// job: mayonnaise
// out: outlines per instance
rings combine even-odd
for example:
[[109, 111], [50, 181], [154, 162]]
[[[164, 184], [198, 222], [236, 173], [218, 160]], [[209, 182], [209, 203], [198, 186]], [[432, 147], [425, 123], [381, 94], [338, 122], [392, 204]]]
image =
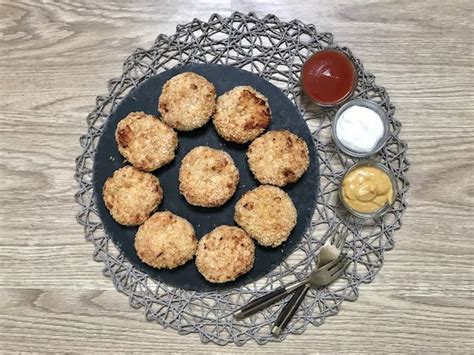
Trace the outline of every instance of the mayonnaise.
[[384, 125], [382, 119], [378, 113], [371, 109], [362, 106], [354, 105], [344, 110], [337, 121], [335, 134], [340, 143], [348, 149], [358, 153], [371, 153], [374, 149], [379, 141], [384, 137]]

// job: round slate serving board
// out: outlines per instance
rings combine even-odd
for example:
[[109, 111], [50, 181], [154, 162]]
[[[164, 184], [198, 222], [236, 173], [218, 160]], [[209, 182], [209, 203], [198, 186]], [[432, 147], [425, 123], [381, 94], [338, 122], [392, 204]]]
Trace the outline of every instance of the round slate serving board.
[[[149, 78], [124, 98], [106, 121], [96, 151], [93, 169], [93, 187], [98, 211], [106, 232], [133, 265], [154, 279], [179, 288], [198, 291], [208, 291], [237, 286], [250, 282], [266, 274], [283, 261], [294, 250], [311, 220], [315, 207], [319, 185], [319, 167], [314, 142], [309, 129], [299, 111], [281, 90], [255, 74], [231, 66], [208, 64], [193, 64], [185, 66], [177, 67]], [[134, 238], [138, 227], [125, 227], [114, 221], [104, 204], [102, 197], [102, 191], [105, 180], [124, 164], [124, 159], [118, 151], [114, 135], [117, 123], [129, 113], [135, 111], [143, 111], [149, 114], [158, 115], [157, 104], [164, 83], [172, 77], [187, 70], [202, 75], [215, 85], [218, 96], [238, 85], [250, 85], [267, 97], [272, 113], [272, 119], [269, 130], [286, 129], [296, 134], [305, 140], [309, 149], [310, 165], [308, 170], [299, 181], [284, 188], [291, 197], [298, 211], [297, 224], [288, 239], [282, 246], [275, 248], [262, 247], [256, 244], [256, 253], [254, 266], [251, 271], [234, 281], [223, 284], [213, 284], [206, 281], [198, 272], [193, 260], [173, 270], [157, 270], [141, 262], [134, 248]], [[153, 173], [159, 177], [164, 193], [164, 199], [158, 210], [168, 210], [187, 219], [195, 228], [198, 239], [219, 225], [235, 225], [233, 218], [235, 204], [242, 194], [258, 185], [248, 167], [245, 154], [249, 144], [242, 145], [226, 142], [217, 135], [211, 121], [203, 127], [192, 132], [178, 132], [179, 144], [176, 157], [173, 162]], [[178, 174], [182, 158], [193, 148], [201, 145], [224, 150], [232, 156], [240, 174], [240, 182], [234, 197], [223, 206], [215, 208], [202, 208], [189, 205], [179, 193]]]

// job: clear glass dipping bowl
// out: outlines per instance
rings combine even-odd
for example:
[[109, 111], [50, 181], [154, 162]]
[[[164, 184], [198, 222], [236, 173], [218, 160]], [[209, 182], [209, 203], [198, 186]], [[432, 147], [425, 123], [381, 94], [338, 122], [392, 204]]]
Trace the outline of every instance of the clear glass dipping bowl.
[[[356, 157], [367, 157], [373, 155], [382, 149], [385, 144], [390, 136], [390, 128], [387, 115], [380, 105], [379, 105], [373, 101], [365, 99], [356, 99], [348, 102], [339, 108], [332, 122], [332, 136], [335, 143], [338, 148], [343, 152], [348, 155]], [[357, 152], [352, 150], [341, 143], [337, 136], [336, 130], [337, 128], [337, 123], [343, 112], [352, 106], [360, 106], [365, 107], [374, 111], [381, 117], [384, 128], [384, 133], [382, 137], [371, 151], [366, 153]]]
[[[348, 168], [344, 174], [341, 180], [339, 188], [339, 198], [344, 207], [353, 215], [360, 218], [366, 219], [370, 219], [379, 217], [386, 213], [393, 205], [395, 201], [398, 190], [397, 181], [395, 177], [391, 171], [384, 165], [378, 162], [370, 160], [366, 160], [357, 163]], [[356, 169], [365, 166], [369, 166], [377, 168], [385, 172], [389, 177], [392, 184], [393, 194], [393, 203], [387, 203], [378, 210], [370, 213], [366, 213], [360, 212], [351, 208], [346, 202], [342, 191], [342, 183], [349, 173]]]
[[[357, 68], [353, 60], [345, 53], [341, 49], [333, 48], [329, 47], [329, 48], [322, 49], [314, 53], [309, 57], [308, 57], [303, 65], [301, 72], [300, 84], [303, 91], [310, 100], [319, 106], [324, 107], [333, 107], [339, 105], [348, 100], [352, 97], [357, 87], [359, 78], [358, 75]], [[352, 83], [351, 87], [345, 94], [337, 100], [330, 102], [324, 102], [313, 96], [307, 88], [305, 81], [309, 78], [305, 78], [304, 72], [305, 73], [308, 66], [313, 65], [312, 61], [320, 56], [321, 53], [327, 53], [332, 52], [345, 58], [348, 61], [346, 62], [351, 64], [351, 71], [353, 72], [354, 80]], [[325, 63], [321, 60], [318, 64], [321, 66]]]

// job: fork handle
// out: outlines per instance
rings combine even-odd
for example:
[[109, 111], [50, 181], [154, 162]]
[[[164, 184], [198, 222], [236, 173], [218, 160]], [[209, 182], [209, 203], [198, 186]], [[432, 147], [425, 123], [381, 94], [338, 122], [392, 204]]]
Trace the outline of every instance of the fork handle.
[[296, 290], [298, 287], [303, 285], [307, 280], [297, 282], [277, 289], [265, 295], [250, 302], [242, 307], [234, 313], [234, 317], [238, 320], [240, 320], [249, 316], [273, 304], [282, 299], [292, 292]]
[[271, 332], [274, 337], [279, 337], [290, 321], [298, 309], [305, 297], [310, 287], [308, 284], [306, 284], [299, 287], [296, 291], [293, 296], [288, 302], [283, 309], [280, 314], [273, 326]]

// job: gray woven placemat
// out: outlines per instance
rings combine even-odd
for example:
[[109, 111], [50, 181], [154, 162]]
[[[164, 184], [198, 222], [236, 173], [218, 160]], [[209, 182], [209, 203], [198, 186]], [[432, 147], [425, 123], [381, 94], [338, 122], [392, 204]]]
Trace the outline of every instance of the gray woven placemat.
[[[319, 33], [313, 25], [307, 25], [299, 21], [283, 22], [272, 14], [260, 19], [254, 14], [235, 13], [225, 19], [214, 13], [208, 21], [194, 20], [187, 24], [178, 26], [173, 36], [159, 35], [151, 49], [137, 49], [124, 63], [122, 76], [109, 82], [107, 95], [99, 96], [94, 109], [87, 118], [88, 131], [79, 139], [84, 152], [77, 158], [76, 178], [79, 183], [79, 190], [75, 197], [81, 208], [76, 220], [84, 226], [86, 239], [94, 244], [93, 259], [104, 263], [104, 274], [110, 278], [117, 290], [127, 295], [132, 307], [143, 307], [147, 319], [157, 321], [165, 327], [176, 329], [180, 334], [199, 333], [201, 340], [222, 345], [233, 342], [240, 346], [252, 338], [259, 344], [283, 339], [290, 333], [301, 334], [310, 323], [319, 327], [328, 316], [337, 314], [344, 300], [356, 300], [360, 284], [371, 282], [382, 266], [385, 252], [394, 246], [393, 234], [401, 225], [401, 217], [406, 207], [405, 196], [409, 186], [406, 176], [408, 165], [405, 155], [408, 146], [398, 138], [401, 124], [394, 117], [394, 108], [385, 89], [375, 84], [374, 76], [366, 71], [359, 60], [353, 57], [349, 49], [336, 46], [330, 33]], [[217, 292], [200, 293], [173, 288], [153, 280], [134, 268], [118, 250], [103, 230], [92, 196], [92, 167], [95, 151], [103, 124], [111, 112], [127, 93], [149, 77], [178, 65], [190, 63], [217, 63], [233, 65], [258, 74], [282, 89], [301, 111], [313, 134], [318, 151], [321, 179], [318, 202], [312, 223], [295, 252], [284, 262], [260, 280], [238, 288]], [[359, 79], [356, 97], [369, 98], [379, 103], [387, 112], [390, 120], [391, 136], [389, 142], [376, 158], [388, 167], [396, 176], [399, 189], [394, 207], [383, 217], [370, 224], [363, 224], [347, 216], [339, 205], [337, 195], [339, 182], [344, 170], [355, 161], [338, 151], [331, 139], [330, 122], [335, 113], [334, 109], [316, 110], [300, 93], [299, 78], [302, 63], [311, 53], [326, 47], [340, 48], [353, 59], [358, 69]], [[234, 321], [232, 312], [250, 300], [284, 284], [307, 275], [313, 268], [315, 254], [339, 223], [343, 223], [351, 230], [345, 245], [353, 261], [343, 277], [329, 288], [311, 291], [281, 338], [276, 340], [270, 336], [270, 329], [284, 303], [280, 302], [258, 314], [243, 321]]]

